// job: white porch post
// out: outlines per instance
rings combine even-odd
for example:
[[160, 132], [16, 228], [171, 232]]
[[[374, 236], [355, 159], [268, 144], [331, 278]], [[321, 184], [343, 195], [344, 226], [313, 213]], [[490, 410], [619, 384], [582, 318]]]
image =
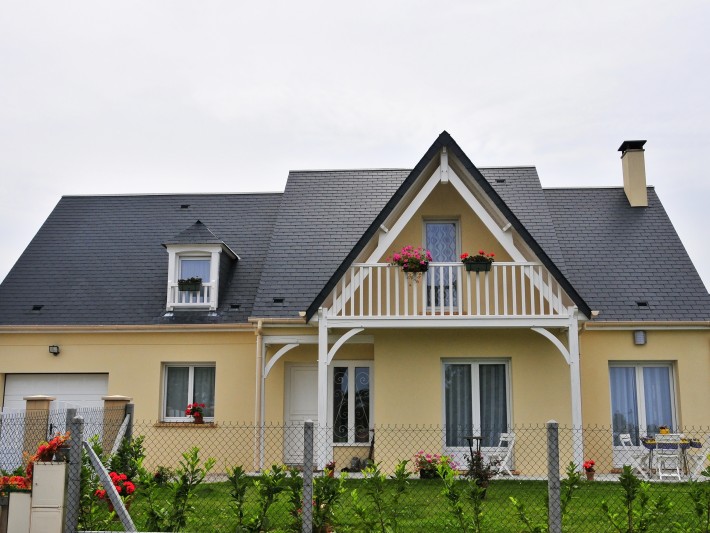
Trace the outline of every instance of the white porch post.
[[315, 438], [316, 447], [314, 457], [316, 462], [315, 467], [319, 469], [324, 469], [329, 454], [328, 445], [329, 437], [327, 431], [328, 381], [328, 344], [327, 309], [319, 308], [318, 313], [318, 423]]
[[573, 455], [573, 462], [580, 468], [584, 460], [584, 449], [582, 425], [581, 379], [580, 364], [578, 322], [578, 309], [574, 307], [569, 308], [570, 322], [568, 329], [569, 364], [570, 370], [572, 421]]

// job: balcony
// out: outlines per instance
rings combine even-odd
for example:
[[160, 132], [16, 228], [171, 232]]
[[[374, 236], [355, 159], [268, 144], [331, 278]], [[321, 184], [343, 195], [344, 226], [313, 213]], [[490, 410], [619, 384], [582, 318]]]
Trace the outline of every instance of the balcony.
[[465, 319], [567, 318], [569, 301], [557, 281], [542, 264], [534, 262], [493, 262], [490, 272], [467, 272], [463, 263], [430, 263], [427, 273], [409, 274], [402, 272], [401, 268], [382, 263], [352, 265], [330, 295], [329, 319], [371, 319], [384, 320], [391, 319], [440, 320]]
[[180, 290], [177, 283], [168, 283], [168, 289], [167, 310], [170, 311], [177, 308], [202, 308], [215, 310], [217, 306], [217, 293], [216, 288], [213, 283], [203, 283], [199, 291], [188, 291]]

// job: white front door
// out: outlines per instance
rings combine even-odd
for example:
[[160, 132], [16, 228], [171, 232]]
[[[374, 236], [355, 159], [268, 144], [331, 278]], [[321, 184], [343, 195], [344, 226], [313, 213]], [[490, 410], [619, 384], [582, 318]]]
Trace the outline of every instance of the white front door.
[[304, 446], [303, 425], [306, 420], [311, 420], [315, 423], [318, 418], [318, 370], [316, 364], [286, 364], [285, 401], [285, 422], [286, 426], [284, 434], [284, 464], [303, 465], [303, 454]]

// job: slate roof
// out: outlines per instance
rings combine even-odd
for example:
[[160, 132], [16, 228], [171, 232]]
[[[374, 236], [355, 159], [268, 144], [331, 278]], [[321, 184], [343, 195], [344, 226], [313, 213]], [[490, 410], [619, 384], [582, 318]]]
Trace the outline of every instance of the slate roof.
[[[630, 208], [623, 189], [619, 188], [551, 188], [544, 191], [565, 260], [568, 278], [594, 310], [600, 310], [599, 321], [710, 321], [710, 297], [653, 188], [648, 188], [648, 208]], [[636, 302], [647, 302], [649, 307], [639, 306]]]
[[[144, 324], [246, 322], [250, 316], [271, 232], [282, 193], [262, 194], [151, 195], [143, 196], [69, 196], [63, 197], [0, 286], [0, 325], [127, 325]], [[177, 312], [171, 317], [164, 317], [166, 301], [168, 253], [163, 245], [183, 230], [192, 226], [199, 219], [221, 240], [238, 253], [241, 260], [235, 261], [230, 277], [222, 288], [218, 312], [211, 315], [206, 312]], [[32, 311], [33, 305], [42, 305], [41, 311]]]
[[[122, 196], [64, 196], [0, 286], [0, 325], [148, 325], [194, 323], [245, 323], [249, 317], [298, 318], [298, 312], [313, 308], [327, 291], [327, 284], [355, 256], [359, 246], [378, 226], [378, 219], [394, 204], [438, 144], [434, 144], [414, 170], [291, 171], [284, 193]], [[710, 320], [710, 298], [653, 189], [649, 188], [649, 208], [630, 208], [621, 188], [542, 189], [535, 167], [472, 168], [472, 174], [510, 220], [527, 234], [527, 240], [591, 309], [600, 310], [599, 320], [704, 321]], [[162, 244], [196, 242], [224, 244], [240, 256], [222, 283], [218, 312], [184, 311], [165, 316], [168, 253]], [[639, 308], [636, 301], [648, 301], [648, 308]]]
[[[268, 258], [254, 307], [255, 316], [263, 317], [297, 316], [298, 312], [307, 310], [326, 283], [409, 173], [409, 170], [356, 170], [352, 171], [298, 171], [290, 173], [269, 250]], [[283, 304], [274, 302], [274, 298], [284, 298]]]

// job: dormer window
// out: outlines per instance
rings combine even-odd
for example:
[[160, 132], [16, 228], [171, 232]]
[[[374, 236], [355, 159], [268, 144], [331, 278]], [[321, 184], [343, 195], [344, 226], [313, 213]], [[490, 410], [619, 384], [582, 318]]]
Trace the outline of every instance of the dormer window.
[[201, 257], [181, 256], [179, 259], [179, 279], [190, 279], [199, 278], [202, 280], [210, 280], [210, 257], [208, 256]]
[[170, 241], [164, 244], [169, 254], [168, 270], [167, 301], [166, 310], [171, 311], [178, 308], [189, 309], [203, 309], [216, 310], [218, 305], [219, 283], [219, 275], [226, 263], [239, 258], [230, 248], [198, 220], [195, 224], [185, 230]]

